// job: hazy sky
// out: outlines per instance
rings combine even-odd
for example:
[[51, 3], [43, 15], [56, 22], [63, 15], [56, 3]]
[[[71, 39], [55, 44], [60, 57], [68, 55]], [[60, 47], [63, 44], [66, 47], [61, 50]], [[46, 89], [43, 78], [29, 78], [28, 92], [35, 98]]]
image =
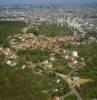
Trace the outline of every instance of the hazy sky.
[[93, 3], [97, 2], [97, 0], [0, 0], [0, 3], [1, 5], [6, 4], [48, 4], [46, 3], [54, 4], [54, 3], [58, 4], [61, 3], [59, 4], [68, 3]]

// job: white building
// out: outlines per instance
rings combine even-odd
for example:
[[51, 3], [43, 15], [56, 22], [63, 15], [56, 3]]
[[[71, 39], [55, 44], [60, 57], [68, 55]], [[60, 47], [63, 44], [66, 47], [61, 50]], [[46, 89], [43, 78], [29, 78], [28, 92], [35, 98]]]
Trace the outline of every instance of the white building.
[[73, 57], [78, 57], [78, 52], [77, 51], [73, 51], [72, 54]]

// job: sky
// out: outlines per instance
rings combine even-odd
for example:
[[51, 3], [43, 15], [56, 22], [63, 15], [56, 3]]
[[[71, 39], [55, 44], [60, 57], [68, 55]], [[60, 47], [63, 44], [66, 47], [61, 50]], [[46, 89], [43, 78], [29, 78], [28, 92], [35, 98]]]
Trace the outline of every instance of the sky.
[[69, 3], [67, 4], [72, 3], [95, 3], [96, 2], [97, 4], [97, 0], [0, 0], [0, 5], [11, 4], [64, 4]]

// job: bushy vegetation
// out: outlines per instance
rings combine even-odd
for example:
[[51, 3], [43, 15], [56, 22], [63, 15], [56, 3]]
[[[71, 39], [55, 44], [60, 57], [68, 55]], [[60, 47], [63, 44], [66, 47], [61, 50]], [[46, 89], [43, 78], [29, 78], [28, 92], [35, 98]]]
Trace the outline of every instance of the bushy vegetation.
[[10, 21], [0, 21], [0, 45], [8, 42], [7, 41], [8, 36], [12, 36], [13, 35], [21, 32], [22, 28], [23, 28], [27, 25], [23, 22], [19, 22], [13, 21], [14, 22]]
[[[22, 69], [19, 67], [17, 66], [22, 66], [23, 64], [20, 65], [20, 63], [22, 63], [26, 60], [24, 59], [32, 61], [37, 64], [37, 63], [49, 58], [50, 52], [48, 49], [40, 50], [35, 50], [29, 49], [25, 51], [19, 51], [18, 54], [19, 65], [15, 66], [16, 67], [11, 67], [3, 63], [4, 57], [2, 54], [0, 57], [0, 61], [1, 59], [0, 66], [0, 99], [5, 100], [22, 100], [20, 99], [27, 100], [46, 100], [50, 99], [51, 95], [56, 92], [59, 95], [63, 95], [70, 91], [69, 86], [63, 81], [65, 80], [60, 79], [61, 80], [60, 83], [57, 83], [57, 79], [59, 79], [55, 74], [48, 71], [47, 72], [42, 69], [41, 66], [37, 66], [37, 68], [43, 71], [40, 75], [33, 73], [32, 69], [28, 68]], [[53, 91], [56, 89], [58, 89], [58, 91]], [[23, 62], [21, 62], [22, 60]]]
[[53, 65], [54, 71], [65, 74], [67, 75], [67, 74], [73, 69], [69, 67], [68, 64], [67, 60], [62, 57], [61, 55], [57, 54], [55, 55], [56, 59], [53, 63]]
[[50, 94], [48, 93], [42, 93], [43, 90], [51, 87], [49, 83], [50, 78], [46, 74], [42, 76], [38, 76], [34, 75], [30, 69], [20, 70], [21, 69], [17, 70], [13, 69], [14, 68], [9, 68], [9, 66], [1, 66], [0, 64], [0, 100], [19, 100], [23, 99], [24, 100], [48, 100]]
[[70, 95], [72, 96], [69, 96], [63, 99], [66, 100], [77, 100], [76, 96], [74, 95]]
[[[72, 50], [70, 49], [78, 51], [80, 56], [85, 58], [86, 66], [78, 71], [77, 74], [78, 72], [80, 76], [84, 78], [93, 79], [94, 81], [83, 85], [79, 88], [78, 89], [78, 90], [83, 98], [86, 100], [91, 100], [93, 98], [97, 98], [97, 86], [96, 88], [97, 80], [97, 43], [93, 43], [89, 44], [86, 44], [77, 46], [69, 47], [68, 48], [68, 49]], [[74, 72], [73, 74], [75, 74]]]
[[17, 53], [20, 58], [23, 59], [27, 60], [28, 61], [32, 61], [34, 63], [38, 63], [43, 61], [44, 60], [48, 59], [50, 54], [50, 50], [46, 49], [42, 50], [38, 49], [37, 50], [27, 49], [29, 50], [20, 51]]
[[63, 26], [57, 26], [56, 24], [50, 25], [44, 23], [42, 24], [37, 26], [33, 26], [33, 28], [29, 29], [28, 32], [31, 32], [35, 34], [35, 35], [42, 34], [48, 36], [60, 36], [71, 35], [72, 34], [72, 30], [65, 25]]
[[[42, 74], [40, 75], [33, 73], [32, 69], [29, 68], [21, 69], [16, 66], [17, 67], [11, 67], [7, 65], [1, 61], [0, 64], [0, 99], [3, 100], [22, 100], [20, 99], [27, 100], [49, 100], [52, 94], [55, 93], [54, 89], [58, 89], [58, 90], [57, 94], [59, 95], [63, 95], [63, 94], [68, 92], [70, 91], [68, 86], [62, 79], [58, 85], [56, 82], [58, 77], [53, 73], [47, 72], [46, 71], [42, 72]], [[3, 58], [4, 57], [0, 56], [0, 57], [3, 61]]]

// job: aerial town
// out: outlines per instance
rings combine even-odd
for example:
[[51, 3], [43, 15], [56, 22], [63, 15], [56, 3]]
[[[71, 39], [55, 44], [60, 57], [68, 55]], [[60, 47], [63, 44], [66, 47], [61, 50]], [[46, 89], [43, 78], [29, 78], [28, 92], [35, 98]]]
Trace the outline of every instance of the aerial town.
[[43, 22], [50, 24], [55, 24], [63, 26], [65, 24], [69, 25], [68, 26], [73, 28], [79, 31], [80, 32], [87, 32], [91, 31], [92, 33], [92, 31], [97, 32], [97, 9], [93, 8], [75, 8], [77, 7], [73, 8], [67, 8], [63, 6], [62, 7], [58, 6], [60, 7], [50, 6], [35, 6], [35, 7], [30, 5], [26, 6], [25, 5], [23, 6], [12, 6], [2, 7], [0, 10], [0, 20], [15, 21], [15, 20], [18, 21], [16, 20], [24, 21], [22, 20], [26, 21], [30, 21], [32, 24], [36, 24], [38, 25], [42, 23]]
[[0, 6], [0, 71], [0, 100], [22, 100], [20, 99], [27, 100], [97, 100], [97, 86], [96, 88], [97, 82], [97, 43], [97, 8], [87, 8], [74, 7], [70, 8], [62, 6], [52, 6], [50, 5], [46, 6], [18, 5], [12, 6], [6, 5], [8, 6]]

